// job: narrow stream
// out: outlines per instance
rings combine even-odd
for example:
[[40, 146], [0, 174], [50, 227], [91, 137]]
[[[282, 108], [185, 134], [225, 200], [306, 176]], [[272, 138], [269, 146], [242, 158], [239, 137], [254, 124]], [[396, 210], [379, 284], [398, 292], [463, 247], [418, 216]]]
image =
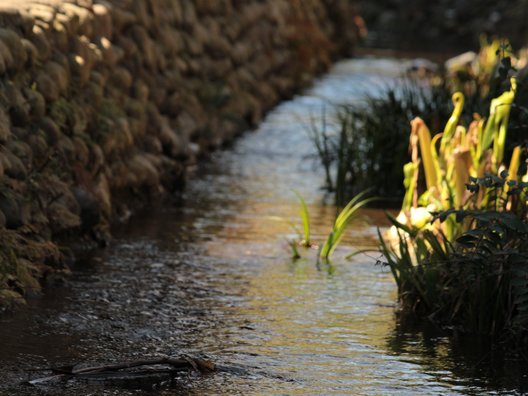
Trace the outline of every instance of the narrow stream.
[[304, 258], [293, 262], [285, 239], [294, 235], [285, 219], [299, 223], [298, 203], [291, 189], [299, 191], [309, 203], [317, 239], [322, 240], [334, 218], [335, 208], [323, 205], [322, 174], [314, 170], [313, 148], [301, 124], [318, 115], [328, 102], [360, 101], [366, 92], [372, 93], [397, 78], [402, 69], [402, 61], [365, 58], [338, 63], [333, 70], [302, 95], [277, 107], [255, 131], [247, 133], [228, 150], [216, 153], [211, 161], [200, 167], [183, 194], [183, 206], [150, 209], [116, 230], [112, 246], [78, 261], [70, 284], [49, 291], [19, 313], [0, 319], [0, 367], [2, 371], [1, 395], [100, 395], [153, 394], [149, 391], [95, 383], [70, 383], [31, 388], [19, 382], [36, 375], [30, 369], [77, 363], [105, 363], [161, 355], [204, 354], [228, 370], [210, 375], [184, 375], [172, 384], [161, 384], [154, 394], [329, 395], [522, 394], [526, 369], [516, 361], [506, 362], [476, 340], [451, 339], [432, 329], [402, 323], [396, 316], [396, 288], [388, 272], [376, 263], [376, 255], [358, 255], [351, 261], [343, 259], [353, 248], [376, 247], [376, 227], [386, 225], [383, 211], [365, 210], [351, 229], [332, 266], [315, 266], [315, 251], [302, 251]]

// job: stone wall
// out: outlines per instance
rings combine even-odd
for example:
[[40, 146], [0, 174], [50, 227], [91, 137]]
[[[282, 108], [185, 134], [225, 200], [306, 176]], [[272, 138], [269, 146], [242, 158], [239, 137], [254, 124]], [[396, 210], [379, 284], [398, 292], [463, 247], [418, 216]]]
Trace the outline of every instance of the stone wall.
[[350, 53], [357, 34], [350, 20], [355, 15], [351, 1], [341, 0], [0, 0], [0, 298], [19, 297], [39, 288], [38, 279], [59, 269], [63, 258], [55, 241], [68, 236], [87, 236], [93, 240], [105, 240], [110, 220], [128, 214], [132, 202], [175, 190], [182, 185], [186, 167], [207, 151], [223, 144], [259, 121], [266, 110], [310, 81], [314, 75], [328, 67], [333, 57]]

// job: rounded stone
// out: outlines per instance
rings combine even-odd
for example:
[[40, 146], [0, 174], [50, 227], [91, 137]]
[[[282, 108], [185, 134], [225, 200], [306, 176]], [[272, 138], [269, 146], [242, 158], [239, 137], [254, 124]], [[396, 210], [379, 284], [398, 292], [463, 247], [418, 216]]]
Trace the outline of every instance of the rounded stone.
[[133, 81], [133, 77], [131, 73], [126, 69], [122, 67], [116, 67], [112, 72], [109, 78], [109, 83], [125, 91], [129, 90], [132, 85]]
[[29, 66], [34, 66], [39, 58], [39, 52], [37, 48], [32, 42], [27, 39], [23, 38], [21, 41], [26, 53], [27, 53], [27, 62]]
[[25, 169], [31, 169], [33, 158], [33, 152], [29, 144], [24, 141], [12, 141], [7, 144], [7, 149], [23, 163]]
[[48, 59], [51, 53], [51, 49], [50, 44], [46, 36], [46, 34], [42, 27], [35, 25], [32, 30], [32, 34], [29, 36], [29, 40], [33, 43], [38, 52], [38, 58], [40, 61], [44, 61]]
[[94, 31], [103, 37], [111, 38], [113, 33], [113, 28], [112, 19], [110, 13], [111, 4], [105, 2], [101, 4], [93, 4], [92, 8], [94, 15]]
[[88, 81], [90, 77], [91, 65], [86, 59], [79, 55], [71, 54], [69, 57], [69, 63], [70, 69], [74, 78], [74, 80], [79, 86], [83, 87]]
[[43, 133], [41, 129], [39, 131], [31, 133], [27, 140], [27, 141], [33, 152], [35, 160], [42, 162], [46, 160], [46, 158], [49, 154], [48, 150], [48, 146]]
[[23, 91], [24, 96], [27, 98], [27, 102], [30, 108], [30, 113], [32, 117], [40, 118], [44, 116], [46, 112], [46, 102], [43, 95], [35, 89], [29, 88], [25, 88]]
[[44, 70], [57, 85], [61, 93], [66, 93], [68, 89], [69, 83], [69, 74], [67, 68], [68, 62], [68, 58], [58, 60], [61, 62], [60, 63], [53, 61], [49, 62], [44, 66]]
[[48, 142], [52, 145], [57, 143], [61, 136], [61, 132], [59, 127], [51, 118], [47, 117], [43, 117], [39, 122], [40, 127], [44, 133]]
[[10, 126], [10, 122], [9, 118], [1, 106], [0, 108], [0, 143], [4, 143], [7, 141], [11, 134]]
[[9, 229], [16, 229], [22, 226], [27, 223], [29, 215], [28, 211], [24, 209], [23, 205], [21, 201], [21, 197], [17, 196], [11, 192], [5, 193], [0, 193], [0, 211], [4, 215], [5, 219], [5, 227]]
[[74, 161], [76, 152], [75, 147], [72, 141], [69, 137], [62, 135], [59, 139], [57, 143], [57, 150], [69, 161]]
[[8, 29], [4, 28], [0, 28], [0, 40], [8, 47], [13, 59], [13, 69], [20, 69], [24, 67], [27, 60], [27, 54], [21, 39], [13, 30]]
[[22, 180], [26, 179], [27, 175], [27, 170], [20, 158], [16, 156], [7, 149], [3, 151], [3, 154], [7, 160], [9, 166], [5, 168], [5, 174], [13, 179]]
[[4, 94], [10, 106], [9, 110], [9, 114], [11, 118], [11, 121], [14, 126], [24, 127], [28, 125], [30, 120], [29, 114], [30, 108], [29, 104], [20, 91], [20, 89], [13, 83], [10, 82], [5, 85]]
[[95, 226], [101, 221], [101, 206], [96, 198], [93, 193], [89, 191], [83, 186], [77, 185], [73, 190], [74, 197], [77, 201], [80, 211], [81, 225], [83, 229], [87, 230], [91, 230]]
[[83, 165], [81, 166], [85, 166], [87, 165], [89, 161], [90, 153], [88, 148], [85, 142], [82, 138], [81, 138], [77, 136], [73, 137], [72, 142], [75, 148], [76, 156], [77, 160]]
[[11, 54], [8, 48], [4, 43], [0, 41], [0, 75], [4, 74], [6, 71], [11, 69], [13, 63], [13, 59]]
[[30, 123], [30, 117], [28, 108], [24, 105], [17, 104], [13, 104], [10, 109], [10, 117], [14, 126], [25, 127]]
[[7, 223], [6, 217], [2, 211], [0, 209], [0, 229], [5, 228]]
[[60, 89], [58, 85], [50, 75], [43, 71], [41, 71], [36, 78], [36, 86], [38, 90], [46, 100], [52, 102], [56, 100], [60, 97]]

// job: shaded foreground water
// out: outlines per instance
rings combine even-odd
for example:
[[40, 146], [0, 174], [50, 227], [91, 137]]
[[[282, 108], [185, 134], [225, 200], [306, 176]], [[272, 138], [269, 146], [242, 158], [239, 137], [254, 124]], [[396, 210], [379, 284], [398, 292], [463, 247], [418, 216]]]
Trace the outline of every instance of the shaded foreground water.
[[[477, 340], [450, 339], [433, 329], [403, 323], [395, 316], [396, 292], [389, 274], [376, 263], [376, 257], [360, 255], [350, 262], [342, 258], [352, 250], [342, 247], [337, 253], [333, 266], [315, 267], [315, 251], [303, 252], [304, 258], [293, 263], [285, 239], [293, 236], [289, 227], [281, 218], [298, 221], [298, 203], [290, 188], [298, 190], [309, 203], [319, 241], [329, 229], [336, 209], [322, 204], [322, 175], [313, 171], [312, 147], [300, 124], [319, 114], [325, 102], [359, 101], [365, 92], [373, 92], [398, 76], [403, 63], [384, 59], [360, 59], [340, 63], [307, 93], [281, 105], [269, 115], [256, 132], [248, 133], [227, 151], [217, 153], [211, 161], [201, 167], [185, 191], [182, 207], [152, 208], [116, 230], [111, 248], [91, 253], [77, 263], [72, 280], [67, 286], [49, 291], [18, 314], [0, 319], [0, 395], [48, 394], [52, 395], [125, 394], [150, 394], [134, 384], [68, 383], [36, 388], [19, 385], [22, 380], [40, 375], [30, 369], [82, 362], [91, 364], [131, 360], [156, 355], [205, 354], [226, 370], [210, 375], [183, 375], [172, 382], [154, 381], [141, 386], [157, 389], [158, 394], [326, 394], [522, 394], [526, 368], [518, 361], [507, 361]], [[355, 222], [344, 244], [362, 248], [376, 246], [376, 226], [385, 226], [383, 211], [365, 210], [363, 220]]]

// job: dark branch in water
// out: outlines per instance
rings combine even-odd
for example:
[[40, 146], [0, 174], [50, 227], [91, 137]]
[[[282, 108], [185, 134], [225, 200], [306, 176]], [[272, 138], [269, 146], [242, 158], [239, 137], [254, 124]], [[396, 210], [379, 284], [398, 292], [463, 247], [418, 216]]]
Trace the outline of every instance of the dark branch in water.
[[53, 373], [53, 375], [28, 381], [26, 383], [30, 385], [39, 385], [47, 382], [59, 380], [65, 380], [73, 378], [79, 378], [96, 375], [103, 378], [109, 374], [114, 374], [118, 371], [145, 366], [171, 366], [171, 371], [166, 368], [162, 368], [152, 369], [148, 371], [129, 371], [128, 373], [135, 375], [139, 374], [150, 375], [157, 373], [173, 373], [185, 370], [195, 370], [204, 373], [215, 371], [216, 367], [214, 363], [210, 361], [198, 358], [194, 358], [186, 356], [179, 358], [167, 357], [112, 364], [75, 369], [76, 366], [65, 366], [46, 369]]

